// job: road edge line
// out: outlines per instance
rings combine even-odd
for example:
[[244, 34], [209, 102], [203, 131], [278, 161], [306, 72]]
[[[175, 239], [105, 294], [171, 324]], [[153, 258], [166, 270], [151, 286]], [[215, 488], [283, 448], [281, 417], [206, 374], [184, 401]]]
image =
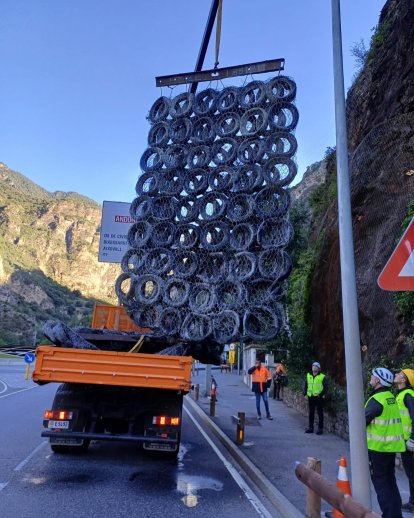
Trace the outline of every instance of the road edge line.
[[185, 400], [191, 407], [202, 421], [207, 425], [252, 480], [272, 504], [284, 518], [304, 518], [304, 516], [277, 488], [267, 479], [247, 456], [241, 451], [237, 447], [227, 436], [188, 395]]

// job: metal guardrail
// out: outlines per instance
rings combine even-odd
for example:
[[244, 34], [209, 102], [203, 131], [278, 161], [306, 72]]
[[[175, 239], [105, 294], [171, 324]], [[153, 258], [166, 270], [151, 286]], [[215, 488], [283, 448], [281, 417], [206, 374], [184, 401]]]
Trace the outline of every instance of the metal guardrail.
[[[376, 513], [357, 502], [350, 496], [341, 491], [331, 482], [322, 477], [320, 474], [301, 463], [296, 464], [295, 473], [298, 479], [317, 495], [331, 505], [335, 509], [343, 513], [348, 518], [380, 518], [380, 516]], [[317, 517], [309, 508], [306, 514], [311, 518]], [[320, 511], [318, 517], [320, 516]]]
[[0, 353], [13, 355], [19, 357], [24, 357], [26, 353], [30, 352], [34, 353], [36, 349], [32, 346], [11, 346], [13, 347], [5, 346], [0, 346]]

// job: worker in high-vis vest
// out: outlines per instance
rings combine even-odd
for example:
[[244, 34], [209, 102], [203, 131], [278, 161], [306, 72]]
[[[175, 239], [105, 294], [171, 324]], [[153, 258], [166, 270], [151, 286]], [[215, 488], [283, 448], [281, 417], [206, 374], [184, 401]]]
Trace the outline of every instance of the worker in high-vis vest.
[[261, 360], [256, 360], [255, 365], [248, 370], [248, 374], [252, 375], [252, 392], [254, 392], [256, 397], [256, 402], [257, 416], [258, 420], [262, 420], [260, 405], [261, 399], [263, 399], [266, 411], [266, 415], [268, 420], [273, 420], [269, 410], [268, 395], [267, 391], [270, 386], [272, 379], [271, 375], [268, 369], [262, 365]]
[[321, 368], [320, 363], [315, 361], [312, 365], [312, 373], [308, 373], [305, 381], [303, 393], [308, 402], [309, 412], [309, 425], [305, 432], [306, 433], [314, 433], [314, 426], [315, 410], [317, 410], [318, 416], [318, 428], [316, 434], [321, 435], [323, 434], [324, 422], [323, 408], [324, 398], [328, 390], [326, 378], [325, 374], [321, 373]]
[[414, 369], [403, 369], [395, 375], [394, 382], [398, 388], [398, 392], [396, 398], [400, 413], [402, 422], [404, 438], [406, 449], [401, 455], [403, 466], [409, 482], [410, 497], [408, 502], [402, 505], [402, 510], [414, 513], [414, 388]]
[[400, 413], [396, 399], [390, 389], [393, 383], [393, 374], [386, 368], [379, 367], [372, 370], [370, 384], [373, 390], [365, 405], [365, 410], [367, 441], [370, 470], [371, 477], [377, 496], [378, 502], [384, 518], [402, 518], [402, 503], [395, 476], [395, 454], [406, 450]]

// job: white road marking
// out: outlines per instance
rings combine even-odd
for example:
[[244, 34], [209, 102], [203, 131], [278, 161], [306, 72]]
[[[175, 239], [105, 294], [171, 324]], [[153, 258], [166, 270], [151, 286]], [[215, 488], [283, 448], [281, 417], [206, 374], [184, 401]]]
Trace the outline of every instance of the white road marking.
[[0, 383], [3, 384], [3, 389], [0, 391], [0, 395], [1, 394], [6, 391], [7, 391], [8, 386], [7, 385], [4, 381], [0, 380]]
[[0, 481], [0, 491], [5, 488], [8, 484], [10, 482], [1, 483]]
[[6, 394], [2, 396], [0, 396], [0, 399], [3, 398], [11, 396], [19, 393], [22, 392], [33, 389], [39, 387], [36, 385], [31, 387], [30, 387], [13, 392]]
[[226, 468], [235, 481], [244, 493], [246, 497], [255, 509], [259, 516], [266, 518], [272, 518], [272, 516], [266, 509], [247, 484], [236, 469], [226, 459], [220, 451], [197, 422], [191, 414], [188, 409], [184, 407], [185, 411], [200, 432]]
[[48, 443], [48, 441], [44, 441], [36, 447], [27, 457], [14, 468], [14, 471], [20, 471], [31, 459], [34, 455]]

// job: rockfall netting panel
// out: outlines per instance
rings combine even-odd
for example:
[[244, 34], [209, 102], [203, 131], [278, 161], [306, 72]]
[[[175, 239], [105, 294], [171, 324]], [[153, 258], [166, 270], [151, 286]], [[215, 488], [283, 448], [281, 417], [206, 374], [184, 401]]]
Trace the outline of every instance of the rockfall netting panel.
[[122, 273], [117, 280], [115, 291], [128, 313], [139, 326], [151, 328], [157, 333], [190, 341], [199, 341], [211, 337], [221, 344], [244, 337], [259, 340], [267, 340], [276, 336], [284, 319], [284, 309], [280, 302], [283, 282], [291, 272], [291, 260], [285, 249], [294, 234], [288, 216], [290, 197], [286, 189], [298, 171], [293, 157], [298, 146], [293, 133], [298, 121], [298, 110], [293, 104], [297, 87], [291, 78], [278, 76], [265, 82], [253, 81], [242, 87], [227, 87], [220, 90], [208, 88], [196, 94], [182, 93], [170, 99], [163, 96], [156, 100], [149, 112], [148, 146], [140, 161], [141, 174], [136, 185], [137, 196], [131, 204], [131, 215], [134, 221], [128, 235], [129, 249], [122, 261]]

